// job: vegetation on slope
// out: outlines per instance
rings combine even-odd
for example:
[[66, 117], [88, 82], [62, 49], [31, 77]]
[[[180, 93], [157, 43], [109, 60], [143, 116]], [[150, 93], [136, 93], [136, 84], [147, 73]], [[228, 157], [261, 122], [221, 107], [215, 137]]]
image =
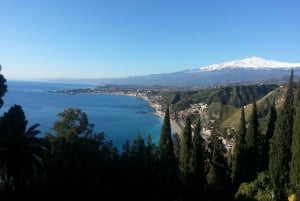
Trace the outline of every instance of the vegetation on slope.
[[252, 102], [253, 96], [257, 100], [261, 98], [267, 94], [271, 91], [279, 87], [278, 85], [273, 84], [271, 85], [253, 85], [231, 86], [205, 89], [197, 91], [183, 91], [169, 92], [165, 92], [161, 94], [164, 98], [164, 102], [165, 101], [172, 104], [174, 109], [178, 111], [188, 108], [190, 104], [202, 102], [203, 103], [211, 104], [216, 102], [220, 103], [224, 105], [231, 105], [235, 107], [241, 107], [242, 105], [246, 105]]

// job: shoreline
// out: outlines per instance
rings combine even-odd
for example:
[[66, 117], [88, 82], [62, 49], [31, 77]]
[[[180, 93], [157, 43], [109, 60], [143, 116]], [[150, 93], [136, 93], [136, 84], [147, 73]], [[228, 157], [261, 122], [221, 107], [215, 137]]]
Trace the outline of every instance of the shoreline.
[[[182, 129], [180, 125], [175, 121], [177, 120], [174, 120], [170, 119], [171, 131], [171, 133], [172, 135], [176, 133], [180, 135], [182, 134]], [[151, 107], [155, 110], [154, 114], [158, 116], [158, 117], [162, 119], [163, 122], [164, 118], [164, 114], [156, 108], [158, 107], [156, 106], [147, 98], [148, 99], [144, 98], [142, 99], [148, 102], [150, 107]]]
[[[154, 103], [147, 97], [143, 96], [139, 96], [132, 94], [124, 93], [123, 91], [113, 92], [102, 92], [90, 91], [90, 90], [82, 92], [82, 91], [80, 92], [72, 90], [64, 90], [62, 91], [52, 91], [50, 92], [59, 93], [63, 93], [71, 95], [75, 95], [78, 93], [84, 93], [97, 94], [101, 95], [101, 94], [121, 96], [125, 96], [132, 97], [144, 100], [145, 101], [150, 105], [148, 106], [154, 109], [155, 110], [152, 112], [150, 112], [160, 118], [163, 122], [164, 117], [164, 113], [160, 111], [161, 106], [159, 104], [155, 103]], [[180, 125], [174, 120], [170, 119], [171, 130], [171, 134], [178, 133], [180, 136], [182, 132], [182, 129]]]

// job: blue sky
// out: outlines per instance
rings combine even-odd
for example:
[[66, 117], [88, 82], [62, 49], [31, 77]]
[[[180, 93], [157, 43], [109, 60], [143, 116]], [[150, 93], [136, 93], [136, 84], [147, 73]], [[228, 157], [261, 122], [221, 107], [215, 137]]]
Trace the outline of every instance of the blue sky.
[[251, 0], [247, 1], [235, 0], [130, 0], [41, 0], [0, 0], [0, 63], [2, 67], [2, 72], [7, 79], [62, 78], [89, 78], [120, 77], [180, 71], [250, 56], [258, 56], [274, 60], [289, 62], [300, 62], [300, 0]]

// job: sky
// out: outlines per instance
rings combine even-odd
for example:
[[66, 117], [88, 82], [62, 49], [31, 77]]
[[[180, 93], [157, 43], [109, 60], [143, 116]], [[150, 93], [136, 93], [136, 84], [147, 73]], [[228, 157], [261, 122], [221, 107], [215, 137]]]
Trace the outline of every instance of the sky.
[[9, 0], [0, 0], [0, 63], [2, 67], [1, 73], [8, 79], [92, 78], [106, 78], [174, 72], [254, 56], [285, 62], [300, 62], [300, 0], [294, 0], [151, 0]]

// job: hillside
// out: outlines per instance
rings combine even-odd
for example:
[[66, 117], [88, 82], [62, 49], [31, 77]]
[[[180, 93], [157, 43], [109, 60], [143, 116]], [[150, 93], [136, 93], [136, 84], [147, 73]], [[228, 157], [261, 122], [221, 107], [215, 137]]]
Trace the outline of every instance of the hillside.
[[[272, 103], [273, 99], [275, 99], [276, 108], [280, 108], [281, 105], [284, 99], [284, 98], [286, 91], [286, 87], [278, 87], [265, 95], [261, 98], [257, 100], [257, 103], [258, 115], [260, 119], [260, 127], [262, 132], [265, 132], [267, 121], [267, 114], [271, 103]], [[231, 108], [230, 112], [224, 114], [220, 124], [221, 129], [222, 128], [237, 128], [239, 124], [240, 116], [240, 108], [233, 108], [229, 106], [225, 106], [225, 107], [229, 107]], [[252, 110], [252, 103], [250, 103], [245, 106], [245, 111], [246, 121], [248, 120]]]
[[230, 128], [238, 128], [240, 117], [240, 109], [243, 105], [245, 109], [246, 120], [248, 120], [252, 110], [253, 96], [257, 104], [257, 106], [261, 132], [265, 133], [268, 118], [267, 117], [271, 103], [275, 100], [276, 106], [278, 109], [283, 102], [286, 91], [286, 86], [275, 85], [249, 85], [229, 86], [217, 88], [205, 89], [196, 91], [188, 91], [156, 92], [156, 95], [160, 95], [165, 102], [163, 104], [169, 104], [171, 103], [173, 111], [178, 112], [183, 111], [190, 108], [191, 104], [198, 103], [205, 103], [208, 105], [205, 117], [206, 121], [215, 120], [212, 126], [221, 131]]
[[257, 100], [263, 97], [270, 92], [279, 87], [280, 86], [273, 84], [275, 85], [251, 85], [229, 86], [216, 88], [206, 89], [195, 91], [181, 91], [165, 93], [163, 95], [165, 100], [173, 105], [173, 109], [177, 111], [183, 110], [187, 108], [192, 104], [201, 102], [210, 105], [217, 102], [223, 105], [230, 105], [237, 108], [247, 104], [251, 103], [253, 98]]

